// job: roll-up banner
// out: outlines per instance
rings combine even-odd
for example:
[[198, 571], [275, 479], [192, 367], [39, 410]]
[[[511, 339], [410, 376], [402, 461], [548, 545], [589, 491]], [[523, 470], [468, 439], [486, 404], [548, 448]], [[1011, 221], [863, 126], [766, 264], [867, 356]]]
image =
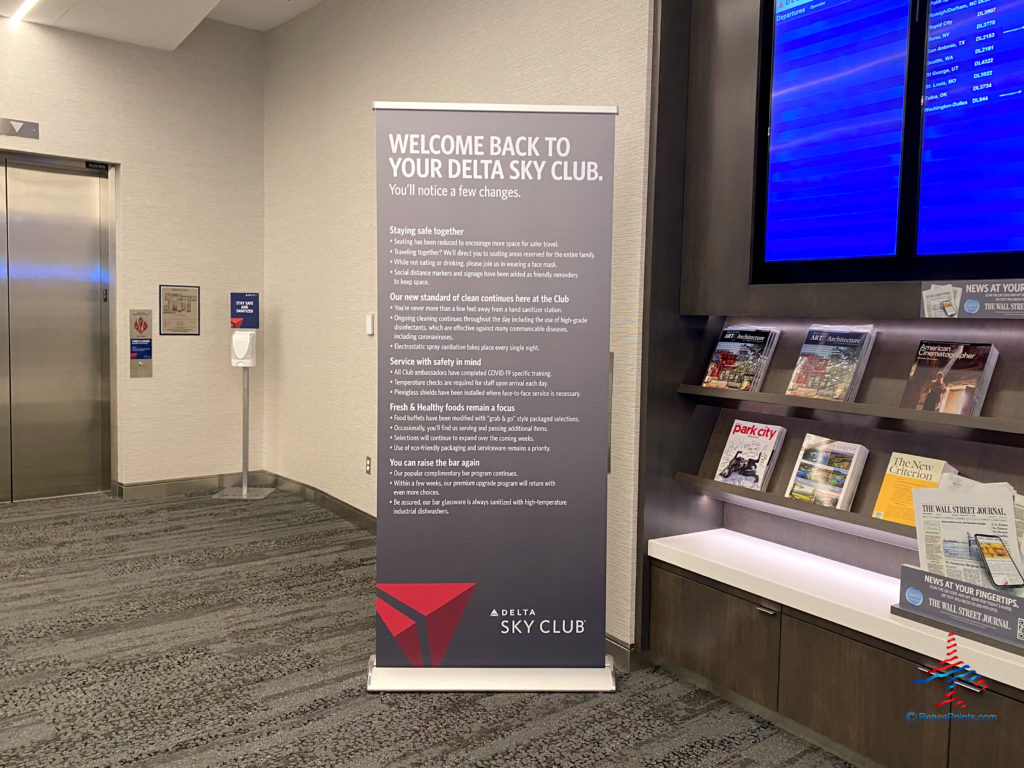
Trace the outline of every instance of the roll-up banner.
[[376, 650], [367, 684], [370, 690], [613, 690], [615, 681], [605, 651], [606, 502], [609, 434], [609, 334], [615, 108], [376, 103], [378, 237], [378, 547], [376, 601]]

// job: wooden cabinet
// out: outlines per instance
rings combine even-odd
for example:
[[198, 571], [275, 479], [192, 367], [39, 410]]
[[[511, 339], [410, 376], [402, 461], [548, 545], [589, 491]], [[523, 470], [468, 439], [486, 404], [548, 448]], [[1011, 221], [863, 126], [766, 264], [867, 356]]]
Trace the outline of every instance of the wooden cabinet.
[[684, 667], [759, 704], [774, 709], [777, 703], [780, 630], [780, 615], [778, 611], [697, 582], [655, 565], [652, 569], [651, 594], [651, 651], [667, 663]]
[[782, 645], [780, 666], [779, 713], [857, 752], [892, 768], [935, 768], [946, 764], [949, 730], [947, 722], [908, 722], [907, 713], [948, 712], [948, 705], [940, 710], [935, 706], [944, 694], [940, 686], [918, 685], [912, 681], [921, 677], [917, 664], [834, 632], [785, 615], [782, 620]]
[[979, 694], [961, 690], [960, 694], [968, 705], [968, 712], [974, 715], [997, 714], [997, 720], [989, 722], [955, 720], [950, 724], [949, 768], [1020, 768], [1024, 763], [1024, 704], [989, 690]]
[[940, 683], [920, 685], [913, 682], [924, 677], [922, 665], [934, 663], [898, 648], [807, 614], [761, 600], [756, 596], [657, 560], [651, 560], [650, 647], [654, 661], [694, 672], [715, 684], [767, 708], [886, 768], [1022, 768], [1024, 761], [1024, 703], [1017, 700], [1018, 691], [998, 683], [982, 693], [959, 691], [972, 715], [996, 714], [996, 721], [943, 720], [922, 722], [918, 713], [949, 714], [949, 706], [937, 707], [945, 692]]

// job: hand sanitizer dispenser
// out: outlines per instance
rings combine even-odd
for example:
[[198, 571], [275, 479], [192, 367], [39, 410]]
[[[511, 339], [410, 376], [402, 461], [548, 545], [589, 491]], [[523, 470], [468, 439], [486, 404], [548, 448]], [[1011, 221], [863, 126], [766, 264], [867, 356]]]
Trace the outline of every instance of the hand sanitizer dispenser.
[[230, 326], [232, 330], [231, 343], [231, 366], [241, 368], [242, 389], [241, 416], [242, 437], [241, 454], [241, 487], [225, 487], [216, 494], [214, 498], [244, 499], [263, 499], [273, 492], [274, 488], [259, 487], [249, 489], [249, 422], [250, 368], [255, 367], [256, 357], [256, 338], [259, 325], [259, 294], [231, 292], [231, 303]]
[[255, 363], [255, 346], [256, 332], [249, 330], [237, 330], [232, 333], [231, 348], [231, 364], [235, 367], [254, 367]]

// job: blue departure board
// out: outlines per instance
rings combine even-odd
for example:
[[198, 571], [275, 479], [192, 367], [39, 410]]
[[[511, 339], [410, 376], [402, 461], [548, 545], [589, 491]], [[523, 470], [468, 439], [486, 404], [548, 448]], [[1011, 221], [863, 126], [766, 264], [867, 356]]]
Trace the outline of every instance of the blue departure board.
[[893, 256], [896, 252], [902, 142], [910, 10], [909, 0], [775, 0], [775, 19], [765, 241], [765, 262]]
[[932, 0], [929, 21], [925, 92], [918, 242], [919, 255], [987, 253], [1024, 250], [1024, 4], [1018, 0]]

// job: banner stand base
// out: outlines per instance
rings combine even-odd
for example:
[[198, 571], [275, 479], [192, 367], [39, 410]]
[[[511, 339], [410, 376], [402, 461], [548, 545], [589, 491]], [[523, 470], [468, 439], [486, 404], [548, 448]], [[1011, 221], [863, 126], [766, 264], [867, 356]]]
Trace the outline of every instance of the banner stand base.
[[393, 668], [377, 667], [375, 654], [369, 660], [367, 692], [614, 692], [616, 688], [612, 656], [606, 656], [604, 668], [429, 668], [405, 667]]
[[255, 500], [264, 499], [274, 492], [275, 488], [261, 488], [263, 487], [248, 488], [244, 496], [242, 487], [230, 487], [222, 490], [215, 494], [212, 498], [223, 499], [236, 499]]

